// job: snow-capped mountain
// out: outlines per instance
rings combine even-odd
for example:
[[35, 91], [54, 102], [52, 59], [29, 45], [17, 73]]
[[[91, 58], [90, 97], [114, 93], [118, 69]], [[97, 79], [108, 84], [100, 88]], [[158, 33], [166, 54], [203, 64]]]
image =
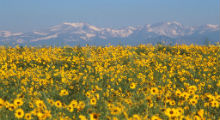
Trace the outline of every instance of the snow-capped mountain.
[[177, 43], [192, 44], [190, 43], [199, 44], [203, 44], [205, 40], [209, 40], [211, 44], [220, 41], [219, 34], [219, 25], [214, 25], [210, 24], [199, 26], [186, 26], [175, 21], [171, 22], [164, 22], [153, 24], [147, 24], [143, 26], [130, 26], [123, 28], [119, 29], [109, 28], [102, 28], [91, 25], [87, 23], [73, 23], [67, 22], [57, 25], [50, 27], [47, 29], [39, 31], [34, 31], [26, 33], [13, 33], [9, 31], [0, 31], [0, 45], [14, 45], [18, 44], [23, 45], [83, 45], [87, 44], [96, 45], [106, 45], [111, 44], [115, 45], [119, 44], [124, 45], [130, 45], [145, 44], [149, 43], [154, 44], [164, 42], [168, 44], [174, 43], [173, 44]]

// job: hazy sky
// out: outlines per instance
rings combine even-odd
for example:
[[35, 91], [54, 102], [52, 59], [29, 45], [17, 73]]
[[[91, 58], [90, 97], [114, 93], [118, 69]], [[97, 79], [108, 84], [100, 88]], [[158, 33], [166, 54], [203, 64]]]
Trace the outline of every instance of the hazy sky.
[[53, 25], [59, 24], [65, 22], [84, 22], [101, 27], [122, 27], [130, 25], [141, 25], [167, 21], [177, 21], [186, 25], [198, 25], [210, 23], [211, 24], [219, 24], [219, 0], [0, 0], [0, 30], [22, 31], [22, 32], [26, 31], [43, 29]]

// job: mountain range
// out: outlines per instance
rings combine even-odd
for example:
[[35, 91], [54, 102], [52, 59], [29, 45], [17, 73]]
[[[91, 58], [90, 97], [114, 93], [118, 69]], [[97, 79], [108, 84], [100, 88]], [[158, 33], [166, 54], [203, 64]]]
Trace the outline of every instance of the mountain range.
[[209, 43], [213, 44], [220, 41], [220, 29], [219, 25], [215, 25], [209, 24], [198, 26], [186, 26], [180, 23], [175, 21], [171, 22], [164, 22], [153, 24], [148, 24], [141, 26], [130, 26], [118, 29], [110, 28], [102, 28], [91, 25], [87, 23], [79, 22], [81, 23], [74, 23], [66, 22], [58, 25], [52, 26], [46, 29], [38, 31], [32, 31], [24, 33], [20, 32], [14, 33], [13, 32], [0, 30], [0, 45], [11, 45], [9, 46], [19, 45], [26, 46], [24, 45], [40, 46], [44, 45], [49, 46], [58, 46], [71, 45], [69, 46], [78, 45], [83, 46], [87, 44], [90, 45], [124, 45], [152, 44], [159, 44], [157, 43], [166, 44], [196, 44], [201, 45]]

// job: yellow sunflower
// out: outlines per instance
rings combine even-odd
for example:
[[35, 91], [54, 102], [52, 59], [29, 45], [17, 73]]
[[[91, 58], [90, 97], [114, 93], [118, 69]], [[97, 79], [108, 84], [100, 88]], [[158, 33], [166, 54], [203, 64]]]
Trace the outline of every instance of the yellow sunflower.
[[90, 104], [92, 105], [96, 105], [96, 101], [97, 102], [95, 98], [91, 98], [93, 99], [90, 99]]
[[160, 92], [159, 91], [157, 87], [153, 87], [153, 89], [152, 87], [150, 91], [152, 95], [156, 95]]
[[70, 112], [73, 112], [74, 111], [74, 107], [72, 105], [68, 105], [70, 106], [67, 106], [67, 110]]
[[194, 106], [197, 104], [197, 100], [195, 99], [190, 99], [189, 104], [190, 104]]
[[112, 115], [117, 115], [121, 114], [121, 109], [118, 107], [114, 107], [110, 109]]
[[99, 114], [95, 113], [91, 113], [90, 116], [90, 120], [98, 120], [99, 118]]
[[59, 94], [60, 96], [64, 96], [69, 95], [69, 93], [66, 89], [62, 89], [64, 90], [61, 90]]
[[15, 117], [19, 119], [22, 118], [23, 118], [24, 114], [24, 113], [23, 109], [20, 108], [16, 110], [15, 113]]
[[24, 117], [26, 120], [31, 120], [32, 118], [31, 113], [26, 113]]
[[3, 107], [5, 103], [3, 99], [0, 98], [0, 109]]
[[45, 105], [43, 101], [41, 100], [36, 100], [35, 103], [38, 108], [42, 108], [46, 106]]
[[23, 100], [19, 98], [18, 98], [16, 99], [15, 99], [13, 103], [15, 104], [13, 105], [19, 106], [23, 105]]
[[72, 100], [70, 103], [71, 106], [73, 106], [73, 108], [77, 108], [78, 104], [77, 100]]
[[141, 118], [138, 114], [134, 114], [132, 117], [132, 120], [141, 120]]
[[155, 116], [152, 116], [150, 120], [163, 120], [157, 115], [153, 115]]
[[55, 106], [58, 108], [61, 108], [62, 106], [62, 102], [58, 100], [55, 102]]
[[85, 102], [83, 101], [79, 101], [78, 105], [78, 109], [81, 110], [85, 108]]
[[137, 84], [133, 82], [130, 84], [130, 88], [132, 89], [135, 89]]
[[10, 111], [14, 111], [16, 108], [17, 107], [13, 104], [9, 104], [8, 107], [8, 108]]
[[165, 110], [165, 114], [170, 118], [177, 116], [176, 115], [176, 110], [173, 108], [168, 108]]
[[87, 120], [85, 116], [83, 115], [79, 115], [79, 119], [82, 120]]

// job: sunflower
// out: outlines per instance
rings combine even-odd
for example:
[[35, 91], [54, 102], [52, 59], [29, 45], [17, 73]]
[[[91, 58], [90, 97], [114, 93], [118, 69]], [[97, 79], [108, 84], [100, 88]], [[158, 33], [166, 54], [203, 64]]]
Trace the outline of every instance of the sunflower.
[[68, 105], [70, 106], [67, 106], [67, 110], [70, 112], [73, 112], [74, 111], [74, 107], [72, 105]]
[[186, 92], [183, 92], [181, 95], [182, 98], [183, 96], [184, 100], [188, 100], [188, 99], [190, 96], [190, 94]]
[[0, 98], [0, 109], [3, 107], [5, 103], [3, 99]]
[[175, 110], [177, 111], [177, 115], [180, 116], [184, 114], [184, 109], [180, 107], [179, 107]]
[[197, 116], [194, 116], [194, 120], [202, 120], [199, 116], [195, 115]]
[[197, 104], [197, 100], [195, 99], [190, 99], [189, 104], [190, 104], [194, 106]]
[[79, 101], [78, 105], [78, 109], [82, 110], [83, 109], [85, 108], [85, 102], [83, 101]]
[[40, 120], [44, 118], [44, 114], [41, 112], [39, 112], [35, 115], [39, 118], [37, 119], [41, 119]]
[[155, 116], [152, 116], [150, 120], [163, 120], [157, 115], [153, 115]]
[[191, 89], [187, 92], [191, 95], [194, 95], [195, 93], [195, 91]]
[[29, 102], [29, 106], [30, 108], [34, 108], [34, 104], [31, 102]]
[[199, 95], [194, 95], [193, 98], [197, 100], [199, 100]]
[[23, 100], [19, 98], [17, 99], [15, 99], [13, 103], [15, 104], [13, 105], [19, 106], [23, 105]]
[[218, 95], [215, 97], [218, 102], [220, 102], [220, 95]]
[[121, 109], [118, 107], [114, 107], [110, 109], [112, 115], [119, 115], [121, 113]]
[[32, 118], [31, 113], [26, 113], [24, 117], [26, 120], [31, 120]]
[[172, 118], [176, 116], [176, 110], [173, 108], [168, 108], [165, 110], [165, 114], [170, 118]]
[[153, 87], [153, 89], [152, 87], [150, 91], [152, 95], [156, 95], [160, 92], [159, 91], [157, 87]]
[[95, 113], [91, 113], [90, 116], [90, 120], [98, 120], [99, 118], [99, 114]]
[[44, 111], [44, 115], [47, 119], [49, 117], [50, 119], [51, 115], [51, 111], [47, 110]]
[[214, 100], [213, 102], [212, 100], [210, 104], [212, 108], [213, 107], [219, 108], [219, 104], [218, 101]]
[[79, 115], [79, 119], [82, 120], [87, 120], [85, 116], [83, 115]]
[[35, 103], [38, 108], [42, 108], [46, 106], [45, 105], [43, 101], [41, 100], [36, 100]]
[[78, 104], [77, 100], [72, 100], [70, 103], [71, 106], [73, 106], [73, 108], [77, 108]]
[[54, 105], [54, 101], [51, 99], [46, 99], [48, 100], [48, 104], [49, 103], [52, 105]]
[[201, 109], [197, 112], [200, 117], [203, 118], [204, 113], [204, 109]]
[[172, 107], [173, 106], [176, 104], [175, 100], [170, 100], [169, 103]]
[[138, 114], [134, 114], [132, 117], [132, 120], [141, 120], [141, 118]]
[[20, 108], [16, 110], [15, 113], [15, 117], [19, 119], [22, 118], [23, 118], [24, 114], [24, 113], [23, 109]]
[[10, 111], [14, 111], [15, 108], [16, 110], [16, 106], [14, 104], [10, 104], [9, 103], [8, 108]]
[[92, 105], [96, 105], [96, 101], [97, 102], [95, 98], [91, 98], [93, 99], [90, 99], [90, 104]]
[[175, 93], [176, 96], [180, 97], [181, 96], [181, 92], [178, 88]]
[[131, 90], [132, 89], [135, 89], [136, 87], [136, 83], [132, 82], [130, 85]]
[[61, 108], [62, 106], [62, 102], [58, 100], [55, 102], [55, 106], [58, 108]]
[[69, 93], [66, 89], [62, 89], [64, 90], [61, 90], [59, 94], [60, 96], [64, 96], [69, 95]]

